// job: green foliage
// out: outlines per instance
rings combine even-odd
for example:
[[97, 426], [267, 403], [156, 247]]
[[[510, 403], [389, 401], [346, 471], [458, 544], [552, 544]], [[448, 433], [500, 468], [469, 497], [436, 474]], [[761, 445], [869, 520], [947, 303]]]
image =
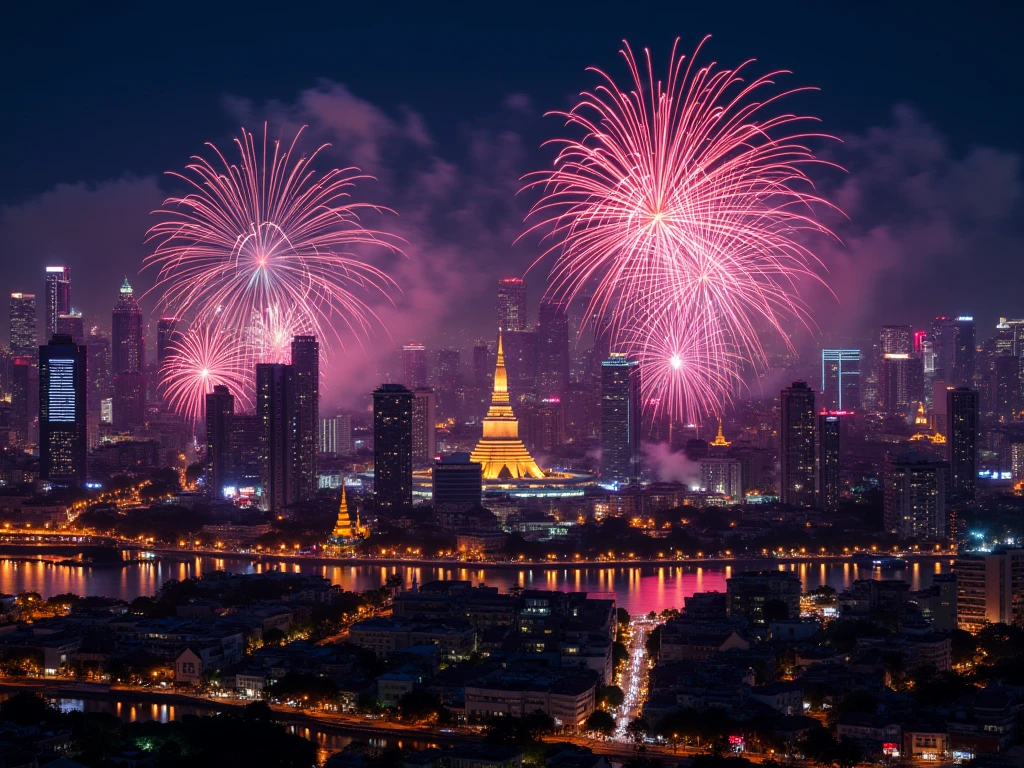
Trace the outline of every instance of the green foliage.
[[625, 663], [629, 657], [629, 652], [627, 647], [622, 643], [617, 641], [613, 643], [612, 652], [613, 667], [617, 668], [621, 664]]
[[435, 719], [440, 723], [447, 723], [450, 719], [449, 712], [437, 695], [421, 690], [412, 690], [403, 695], [398, 702], [398, 709], [401, 719], [408, 722], [415, 722]]
[[337, 687], [335, 683], [327, 678], [312, 674], [289, 671], [285, 676], [271, 685], [268, 690], [271, 695], [283, 700], [296, 700], [307, 706], [313, 706], [333, 699], [337, 693]]
[[662, 633], [662, 627], [660, 624], [650, 632], [645, 640], [645, 646], [648, 656], [655, 661], [659, 658], [660, 652], [660, 641]]
[[602, 710], [596, 710], [587, 718], [586, 725], [586, 729], [590, 731], [594, 731], [606, 736], [610, 735], [614, 732], [615, 726], [615, 721], [611, 714]]
[[600, 706], [611, 708], [618, 708], [623, 702], [625, 697], [624, 693], [620, 687], [613, 685], [601, 687], [597, 694], [597, 701]]
[[0, 721], [8, 721], [24, 725], [53, 722], [59, 718], [60, 713], [40, 696], [33, 692], [22, 691], [17, 693], [10, 698], [0, 703]]

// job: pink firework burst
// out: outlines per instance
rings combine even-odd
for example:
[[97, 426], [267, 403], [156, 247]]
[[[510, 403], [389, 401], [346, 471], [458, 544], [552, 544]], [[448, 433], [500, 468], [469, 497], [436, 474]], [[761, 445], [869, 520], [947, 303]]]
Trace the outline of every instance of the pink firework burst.
[[225, 385], [237, 400], [236, 410], [247, 411], [252, 409], [253, 371], [247, 367], [245, 346], [234, 333], [215, 323], [193, 323], [187, 332], [171, 343], [169, 353], [160, 370], [161, 393], [170, 409], [179, 414], [194, 427], [205, 419], [205, 397], [218, 385]]
[[327, 144], [307, 155], [297, 152], [301, 128], [289, 144], [269, 140], [266, 125], [261, 141], [243, 128], [235, 142], [240, 162], [232, 163], [211, 143], [212, 161], [196, 155], [183, 173], [170, 173], [192, 187], [189, 195], [167, 198], [162, 209], [154, 212], [162, 218], [146, 235], [156, 245], [143, 264], [158, 270], [155, 290], [161, 294], [161, 304], [179, 314], [200, 317], [217, 314], [222, 326], [242, 330], [266, 321], [267, 314], [292, 317], [292, 325], [313, 333], [327, 346], [331, 337], [339, 339], [336, 320], [363, 339], [378, 320], [363, 295], [386, 295], [397, 286], [387, 274], [358, 255], [371, 247], [400, 253], [396, 237], [363, 227], [358, 214], [364, 211], [381, 212], [381, 207], [351, 201], [350, 194], [358, 181], [369, 178], [354, 168], [333, 169], [318, 177], [313, 164]]
[[[800, 90], [774, 91], [777, 72], [746, 80], [751, 61], [732, 70], [701, 66], [679, 52], [676, 40], [666, 81], [656, 80], [649, 51], [639, 63], [627, 43], [622, 52], [632, 78], [627, 90], [621, 89], [609, 75], [595, 69], [602, 82], [568, 113], [557, 113], [582, 137], [553, 140], [559, 151], [552, 168], [529, 176], [525, 185], [543, 193], [531, 211], [531, 231], [539, 230], [554, 242], [541, 258], [555, 254], [549, 277], [549, 296], [567, 304], [589, 293], [584, 312], [590, 323], [609, 316], [621, 347], [638, 353], [642, 377], [667, 389], [650, 399], [675, 412], [709, 411], [729, 397], [712, 391], [733, 381], [738, 359], [758, 369], [767, 366], [759, 331], [782, 333], [787, 322], [808, 322], [807, 311], [797, 294], [796, 284], [807, 276], [818, 281], [821, 265], [806, 244], [809, 233], [832, 235], [814, 216], [815, 207], [830, 205], [815, 194], [805, 169], [819, 162], [806, 143], [823, 136], [801, 128], [814, 119], [778, 111], [779, 100]], [[667, 341], [682, 333], [686, 349], [701, 350], [692, 360], [666, 372], [658, 370]], [[690, 338], [699, 330], [703, 340]]]

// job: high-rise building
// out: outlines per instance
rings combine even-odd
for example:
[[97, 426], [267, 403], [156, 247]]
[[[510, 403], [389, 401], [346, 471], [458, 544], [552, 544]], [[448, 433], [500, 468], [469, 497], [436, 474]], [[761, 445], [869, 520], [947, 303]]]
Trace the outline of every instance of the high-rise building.
[[70, 267], [58, 266], [46, 266], [45, 271], [45, 327], [46, 339], [50, 339], [58, 330], [57, 326], [60, 315], [69, 314], [71, 309], [71, 288]]
[[425, 345], [421, 342], [412, 341], [403, 346], [403, 363], [404, 367], [403, 384], [410, 389], [426, 386], [428, 378], [427, 355]]
[[461, 421], [462, 411], [460, 386], [461, 378], [461, 354], [459, 349], [443, 349], [438, 351], [437, 360], [438, 408], [443, 418], [456, 418]]
[[880, 361], [878, 381], [878, 407], [880, 411], [890, 415], [904, 414], [916, 403], [923, 401], [923, 370], [921, 358], [917, 355], [898, 353], [885, 353]]
[[1003, 421], [1011, 421], [1020, 409], [1021, 397], [1021, 360], [1011, 355], [999, 355], [994, 359], [991, 377], [992, 412]]
[[230, 459], [232, 482], [241, 489], [254, 489], [262, 483], [262, 468], [264, 428], [262, 419], [256, 414], [235, 414], [232, 419], [231, 450], [231, 459]]
[[433, 492], [433, 506], [436, 513], [446, 513], [466, 511], [481, 506], [482, 496], [482, 465], [472, 461], [469, 453], [454, 453], [443, 457], [434, 464], [432, 476]]
[[1013, 443], [1011, 446], [1011, 470], [1013, 483], [1017, 483], [1024, 479], [1024, 443]]
[[908, 355], [913, 352], [913, 332], [910, 325], [884, 325], [881, 329], [879, 340], [879, 355], [893, 354]]
[[743, 497], [742, 468], [740, 460], [719, 456], [709, 456], [701, 459], [699, 464], [700, 478], [700, 487], [703, 491], [722, 494], [736, 501], [742, 501]]
[[601, 442], [602, 446], [601, 475], [604, 481], [624, 485], [638, 482], [640, 474], [640, 370], [638, 361], [630, 359], [623, 353], [612, 353], [602, 364], [601, 397]]
[[566, 442], [565, 413], [562, 402], [557, 398], [551, 398], [538, 402], [525, 403], [517, 407], [517, 415], [520, 425], [520, 435], [524, 444], [531, 453], [550, 453]]
[[374, 494], [378, 511], [384, 513], [400, 512], [412, 506], [412, 476], [413, 412], [415, 397], [414, 393], [402, 385], [385, 384], [373, 392], [374, 414]]
[[157, 323], [157, 362], [161, 367], [172, 350], [174, 344], [179, 343], [183, 335], [182, 331], [177, 328], [179, 322], [179, 318], [171, 316], [160, 317]]
[[817, 503], [819, 508], [827, 512], [834, 512], [838, 510], [841, 472], [841, 414], [832, 412], [824, 411], [818, 417]]
[[415, 398], [413, 406], [412, 423], [412, 453], [414, 464], [419, 465], [432, 465], [436, 457], [436, 394], [432, 387], [419, 387], [414, 390]]
[[890, 456], [886, 459], [884, 479], [884, 525], [887, 532], [897, 535], [900, 540], [944, 540], [948, 533], [947, 493], [948, 488], [949, 464], [921, 459], [915, 456]]
[[946, 391], [947, 402], [946, 413], [948, 427], [946, 436], [950, 478], [950, 498], [953, 503], [973, 502], [975, 496], [978, 460], [979, 408], [979, 391], [963, 387], [958, 387]]
[[86, 478], [87, 440], [86, 379], [87, 351], [84, 346], [76, 345], [69, 336], [55, 335], [48, 344], [39, 348], [40, 424], [40, 476], [51, 481], [82, 485]]
[[823, 401], [822, 407], [829, 410], [856, 410], [860, 408], [860, 349], [822, 349], [822, 379], [821, 388]]
[[320, 453], [344, 456], [352, 455], [352, 435], [351, 416], [347, 414], [339, 414], [335, 416], [320, 419], [319, 448]]
[[815, 398], [813, 390], [803, 381], [796, 381], [780, 393], [781, 419], [779, 434], [780, 442], [780, 498], [782, 503], [797, 506], [815, 506]]
[[276, 364], [257, 364], [256, 369], [256, 414], [259, 418], [262, 429], [260, 462], [262, 491], [261, 502], [263, 509], [279, 513], [295, 500], [295, 490], [292, 486], [294, 478], [292, 464], [294, 456], [295, 417], [293, 411], [295, 384], [294, 368], [290, 365]]
[[983, 554], [968, 554], [957, 556], [953, 568], [957, 589], [957, 628], [975, 634], [990, 625], [999, 623], [1017, 626], [1024, 624], [1024, 549], [1012, 549]]
[[119, 291], [119, 297], [113, 311], [112, 330], [111, 368], [114, 378], [114, 427], [122, 431], [128, 431], [141, 425], [145, 420], [145, 326], [142, 312], [126, 277]]
[[473, 380], [475, 389], [476, 388], [490, 391], [492, 384], [490, 378], [493, 374], [493, 369], [489, 361], [489, 352], [486, 344], [479, 343], [473, 347], [473, 370], [474, 376]]
[[234, 407], [234, 397], [227, 386], [215, 385], [212, 393], [207, 393], [205, 401], [206, 456], [206, 493], [213, 498], [221, 498], [232, 477], [231, 463]]
[[13, 357], [25, 357], [35, 360], [38, 353], [37, 326], [35, 295], [17, 292], [11, 294], [9, 315], [10, 335], [10, 349]]
[[70, 336], [74, 344], [79, 345], [85, 345], [85, 331], [82, 313], [73, 309], [68, 312], [58, 315], [56, 323], [56, 329], [54, 335]]
[[753, 624], [766, 624], [765, 607], [770, 602], [780, 603], [785, 607], [788, 618], [798, 618], [800, 611], [799, 603], [802, 590], [802, 586], [798, 575], [792, 571], [766, 570], [737, 572], [727, 579], [726, 599], [728, 615], [732, 618], [741, 618]]
[[503, 347], [508, 379], [508, 391], [512, 402], [517, 404], [536, 395], [538, 388], [538, 334], [532, 330], [502, 332]]
[[503, 334], [499, 332], [497, 354], [491, 403], [482, 424], [482, 436], [471, 455], [471, 460], [481, 465], [484, 479], [509, 479], [544, 478], [544, 473], [533, 459], [519, 435], [519, 424], [511, 406], [503, 343]]
[[292, 468], [294, 475], [294, 501], [307, 501], [315, 497], [318, 485], [317, 466], [317, 453], [319, 410], [319, 344], [315, 336], [294, 336], [291, 346], [291, 359], [295, 384], [293, 408], [294, 427]]
[[97, 413], [100, 409], [100, 404], [104, 398], [111, 398], [113, 386], [111, 375], [111, 346], [109, 336], [101, 333], [97, 327], [92, 327], [87, 340], [88, 356], [87, 372], [89, 384], [89, 398], [88, 405], [90, 413]]
[[22, 356], [12, 357], [11, 374], [12, 425], [18, 443], [24, 443], [28, 438], [32, 411], [31, 404], [34, 399], [31, 394], [33, 365], [34, 355], [32, 357]]
[[955, 318], [939, 317], [934, 321], [932, 335], [937, 355], [937, 371], [948, 384], [958, 387], [972, 387], [975, 370], [975, 324], [972, 316], [960, 316]]
[[569, 382], [571, 365], [568, 316], [562, 304], [551, 302], [543, 302], [539, 309], [539, 321], [537, 335], [538, 397], [542, 399], [563, 398]]
[[524, 281], [520, 278], [505, 278], [499, 280], [497, 298], [498, 329], [507, 336], [508, 332], [524, 331], [527, 327], [526, 289]]

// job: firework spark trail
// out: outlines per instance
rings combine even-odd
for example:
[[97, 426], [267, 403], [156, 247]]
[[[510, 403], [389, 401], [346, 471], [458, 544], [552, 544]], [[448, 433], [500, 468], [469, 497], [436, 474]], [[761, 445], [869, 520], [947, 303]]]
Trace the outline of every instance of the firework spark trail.
[[252, 409], [252, 374], [246, 363], [247, 357], [244, 342], [234, 333], [215, 322], [211, 323], [193, 323], [187, 332], [170, 343], [168, 355], [160, 368], [160, 387], [162, 395], [171, 409], [180, 414], [194, 427], [205, 419], [205, 397], [218, 385], [227, 386], [236, 399], [236, 410], [247, 411]]
[[[679, 52], [677, 39], [666, 82], [655, 80], [649, 51], [640, 65], [627, 43], [622, 51], [631, 75], [630, 91], [621, 90], [610, 76], [593, 68], [602, 82], [569, 112], [558, 114], [584, 137], [552, 140], [559, 150], [552, 169], [529, 175], [524, 188], [542, 191], [527, 232], [540, 231], [554, 242], [537, 262], [554, 253], [547, 296], [566, 305], [591, 292], [584, 311], [589, 324], [610, 317], [618, 346], [633, 351], [641, 360], [642, 376], [661, 382], [670, 415], [688, 417], [719, 410], [731, 393], [725, 387], [745, 361], [760, 369], [767, 365], [757, 328], [765, 327], [788, 339], [784, 325], [791, 320], [807, 323], [807, 310], [796, 294], [796, 283], [805, 277], [817, 279], [821, 265], [802, 240], [807, 233], [832, 234], [814, 218], [813, 208], [828, 203], [816, 195], [804, 168], [820, 163], [805, 143], [822, 136], [797, 127], [812, 118], [773, 112], [779, 100], [806, 88], [770, 93], [778, 72], [744, 81], [750, 61], [733, 70], [697, 65]], [[660, 373], [655, 350], [667, 350], [667, 339], [694, 351], [693, 364], [669, 368], [671, 375]], [[710, 391], [721, 385], [716, 407]], [[708, 338], [692, 340], [695, 327]]]
[[[328, 359], [332, 340], [341, 343], [339, 325], [351, 332], [360, 343], [381, 323], [363, 295], [388, 296], [398, 285], [383, 271], [354, 253], [372, 247], [400, 254], [399, 239], [383, 232], [365, 228], [359, 218], [364, 211], [383, 212], [387, 209], [350, 200], [355, 183], [368, 177], [355, 168], [333, 169], [319, 177], [312, 166], [327, 144], [306, 155], [296, 150], [304, 129], [300, 129], [289, 144], [269, 140], [266, 124], [261, 142], [243, 127], [235, 142], [241, 161], [232, 163], [211, 143], [212, 161], [195, 155], [183, 173], [170, 173], [192, 188], [188, 195], [168, 198], [156, 213], [162, 219], [147, 232], [147, 241], [155, 244], [143, 267], [158, 270], [153, 290], [160, 294], [159, 304], [181, 316], [190, 316], [204, 328], [211, 322], [238, 333], [244, 347], [243, 367], [251, 374], [255, 363], [288, 361], [292, 334], [316, 334]], [[195, 413], [196, 405], [176, 400], [187, 413]], [[253, 386], [246, 380], [243, 387], [250, 392]]]

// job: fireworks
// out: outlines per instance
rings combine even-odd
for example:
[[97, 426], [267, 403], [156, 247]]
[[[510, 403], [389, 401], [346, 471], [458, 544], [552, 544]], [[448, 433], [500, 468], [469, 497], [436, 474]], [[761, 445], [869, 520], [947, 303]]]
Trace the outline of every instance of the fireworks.
[[235, 398], [239, 410], [249, 410], [252, 406], [249, 381], [251, 374], [245, 365], [246, 357], [244, 346], [236, 336], [216, 323], [194, 323], [187, 332], [170, 344], [169, 353], [160, 369], [160, 385], [162, 394], [171, 409], [179, 413], [194, 426], [203, 420], [205, 411], [205, 397], [218, 385], [226, 385]]
[[532, 210], [533, 226], [554, 241], [544, 256], [556, 253], [549, 275], [549, 296], [567, 305], [589, 292], [584, 315], [594, 325], [609, 317], [614, 345], [639, 357], [644, 388], [658, 387], [658, 397], [650, 397], [672, 417], [689, 418], [718, 410], [732, 396], [743, 362], [762, 369], [767, 364], [758, 331], [783, 332], [784, 323], [808, 319], [794, 287], [805, 275], [817, 280], [818, 261], [802, 241], [808, 233], [831, 233], [813, 217], [813, 207], [828, 204], [815, 195], [804, 168], [819, 161], [804, 143], [818, 135], [800, 129], [809, 118], [774, 111], [778, 100], [796, 91], [771, 92], [777, 72], [745, 81], [750, 61], [733, 70], [700, 67], [679, 53], [676, 41], [666, 82], [655, 80], [649, 52], [640, 64], [627, 44], [622, 52], [632, 77], [629, 91], [620, 90], [611, 77], [595, 69], [602, 82], [593, 92], [584, 92], [573, 111], [558, 114], [583, 137], [554, 140], [559, 150], [552, 169], [528, 177], [527, 188], [539, 188], [543, 194]]
[[[332, 338], [341, 342], [340, 325], [362, 340], [371, 332], [378, 319], [363, 295], [387, 295], [397, 285], [382, 271], [360, 256], [371, 248], [399, 252], [396, 238], [364, 227], [358, 216], [365, 211], [382, 212], [380, 207], [350, 201], [350, 194], [357, 181], [367, 178], [354, 168], [334, 169], [319, 177], [312, 166], [326, 144], [307, 156], [296, 151], [302, 130], [287, 144], [269, 140], [266, 125], [261, 142], [243, 128], [235, 142], [241, 161], [233, 164], [211, 143], [212, 160], [196, 156], [183, 173], [170, 173], [191, 187], [188, 195], [165, 199], [163, 208], [154, 212], [162, 218], [146, 235], [156, 245], [143, 264], [157, 270], [156, 286], [161, 305], [181, 316], [193, 316], [202, 328], [195, 337], [204, 339], [213, 317], [220, 328], [231, 329], [244, 343], [240, 365], [246, 373], [236, 394], [250, 390], [255, 363], [288, 361], [292, 336], [299, 333], [316, 335], [327, 352]], [[194, 415], [200, 406], [187, 400], [180, 389], [174, 400], [178, 412]], [[200, 390], [188, 389], [198, 399]]]

